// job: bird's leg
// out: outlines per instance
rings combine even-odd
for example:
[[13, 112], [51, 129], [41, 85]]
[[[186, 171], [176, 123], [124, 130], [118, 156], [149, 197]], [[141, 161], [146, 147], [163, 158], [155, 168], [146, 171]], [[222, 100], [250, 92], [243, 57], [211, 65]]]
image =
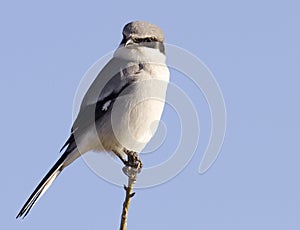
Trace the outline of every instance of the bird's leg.
[[112, 151], [123, 163], [125, 166], [127, 164], [127, 160], [124, 159], [121, 154], [116, 151], [112, 150]]

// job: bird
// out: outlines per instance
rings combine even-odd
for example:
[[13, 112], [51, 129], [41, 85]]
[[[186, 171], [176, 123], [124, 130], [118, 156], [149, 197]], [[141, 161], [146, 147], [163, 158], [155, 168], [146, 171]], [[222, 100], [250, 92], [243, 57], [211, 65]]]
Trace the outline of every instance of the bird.
[[164, 33], [161, 28], [154, 24], [143, 21], [133, 21], [124, 25], [122, 33], [123, 37], [112, 57], [98, 74], [88, 89], [83, 98], [76, 118], [73, 123], [69, 137], [59, 152], [64, 152], [61, 156], [37, 186], [15, 218], [25, 218], [31, 209], [46, 191], [61, 172], [69, 165], [82, 155], [90, 151], [102, 153], [109, 153], [120, 158], [124, 164], [129, 164], [128, 157], [133, 156], [139, 159], [139, 154], [151, 139], [155, 133], [163, 112], [170, 75], [169, 70], [166, 64], [165, 45], [165, 38]]

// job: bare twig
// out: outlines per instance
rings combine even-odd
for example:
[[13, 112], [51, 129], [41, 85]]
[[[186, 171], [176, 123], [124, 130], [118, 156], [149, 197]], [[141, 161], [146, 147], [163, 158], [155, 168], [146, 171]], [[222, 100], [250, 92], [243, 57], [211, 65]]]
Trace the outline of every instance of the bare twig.
[[131, 199], [134, 195], [134, 193], [132, 193], [133, 186], [136, 180], [129, 177], [128, 178], [128, 186], [123, 185], [126, 192], [126, 194], [125, 199], [123, 205], [123, 209], [122, 213], [121, 218], [120, 230], [126, 230], [127, 228], [127, 220], [128, 212], [130, 204], [130, 201]]
[[124, 184], [124, 188], [126, 192], [125, 197], [125, 199], [123, 205], [122, 213], [121, 217], [120, 230], [126, 230], [127, 228], [127, 218], [131, 199], [135, 194], [136, 193], [132, 193], [133, 187], [136, 181], [137, 175], [141, 170], [142, 164], [136, 152], [127, 152], [128, 160], [122, 171], [126, 174], [128, 178], [128, 183], [126, 187]]

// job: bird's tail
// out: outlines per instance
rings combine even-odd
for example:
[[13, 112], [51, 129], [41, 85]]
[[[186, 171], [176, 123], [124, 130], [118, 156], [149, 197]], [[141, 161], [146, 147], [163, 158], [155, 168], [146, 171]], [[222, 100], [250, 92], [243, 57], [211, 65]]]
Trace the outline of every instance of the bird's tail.
[[17, 218], [21, 218], [19, 217], [25, 218], [25, 217], [29, 212], [34, 205], [50, 186], [63, 169], [63, 165], [65, 158], [64, 153], [62, 156], [55, 164], [46, 175], [39, 184], [26, 202], [16, 217]]
[[65, 167], [67, 166], [80, 156], [80, 154], [77, 148], [75, 140], [73, 133], [72, 133], [70, 137], [66, 142], [60, 151], [60, 152], [66, 147], [67, 147], [64, 153], [58, 160], [42, 180], [35, 189], [34, 191], [24, 205], [16, 217], [17, 218], [25, 218], [31, 209], [40, 198], [46, 191], [50, 186]]

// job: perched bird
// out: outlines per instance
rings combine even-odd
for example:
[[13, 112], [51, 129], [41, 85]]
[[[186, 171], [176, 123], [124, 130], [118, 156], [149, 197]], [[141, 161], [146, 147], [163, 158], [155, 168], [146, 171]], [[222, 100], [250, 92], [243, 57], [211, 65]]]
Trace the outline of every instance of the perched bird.
[[45, 192], [65, 167], [72, 163], [73, 161], [88, 151], [109, 152], [117, 156], [127, 165], [126, 157], [131, 154], [137, 156], [149, 141], [155, 132], [163, 111], [168, 82], [169, 82], [169, 71], [165, 63], [166, 59], [165, 54], [163, 31], [157, 26], [144, 21], [135, 21], [127, 24], [123, 29], [123, 38], [119, 46], [114, 53], [112, 58], [99, 73], [87, 91], [82, 101], [78, 115], [72, 127], [70, 136], [62, 148], [63, 154], [54, 165], [38, 185], [32, 194], [21, 209], [16, 218], [25, 217], [34, 205]]

